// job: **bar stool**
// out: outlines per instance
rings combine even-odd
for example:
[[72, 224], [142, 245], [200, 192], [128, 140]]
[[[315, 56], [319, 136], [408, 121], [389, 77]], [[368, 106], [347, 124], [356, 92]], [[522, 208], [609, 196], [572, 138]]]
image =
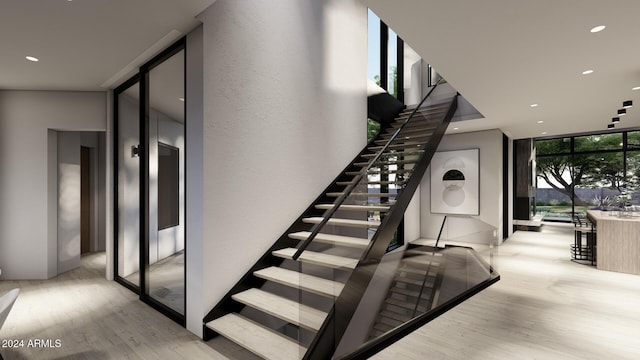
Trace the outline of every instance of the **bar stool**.
[[[574, 243], [571, 247], [572, 260], [583, 261], [590, 261], [591, 265], [595, 265], [596, 259], [596, 238], [597, 230], [595, 224], [587, 219], [575, 215], [573, 216], [574, 230]], [[583, 246], [583, 236], [586, 240]]]

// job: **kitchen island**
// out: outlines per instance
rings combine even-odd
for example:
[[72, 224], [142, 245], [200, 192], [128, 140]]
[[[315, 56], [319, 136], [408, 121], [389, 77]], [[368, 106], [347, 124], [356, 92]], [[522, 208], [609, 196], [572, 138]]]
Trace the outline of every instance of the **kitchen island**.
[[587, 215], [592, 222], [596, 224], [597, 230], [597, 247], [596, 256], [598, 269], [633, 274], [640, 275], [640, 217], [630, 217], [618, 216], [619, 212], [611, 212], [595, 210], [588, 210]]

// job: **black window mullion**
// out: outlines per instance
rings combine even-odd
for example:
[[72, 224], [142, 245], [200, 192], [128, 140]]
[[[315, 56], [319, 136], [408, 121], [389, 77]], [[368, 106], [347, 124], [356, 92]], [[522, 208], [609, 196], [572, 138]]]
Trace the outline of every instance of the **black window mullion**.
[[389, 28], [381, 19], [380, 24], [380, 86], [389, 92], [388, 85], [388, 48]]

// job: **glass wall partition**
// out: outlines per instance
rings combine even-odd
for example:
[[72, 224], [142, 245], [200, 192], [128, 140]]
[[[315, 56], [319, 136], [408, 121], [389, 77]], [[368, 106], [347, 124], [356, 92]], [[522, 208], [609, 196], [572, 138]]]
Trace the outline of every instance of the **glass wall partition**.
[[139, 294], [141, 299], [174, 320], [185, 325], [185, 250], [186, 246], [185, 227], [186, 212], [185, 195], [186, 144], [185, 129], [185, 39], [179, 41], [140, 68], [140, 73], [115, 90], [115, 146], [117, 153], [115, 157], [116, 181], [115, 191], [116, 201], [115, 247], [116, 253], [116, 280]]
[[638, 176], [640, 153], [640, 133], [635, 131], [536, 140], [536, 168], [537, 180], [535, 213], [545, 221], [570, 221], [573, 215], [586, 216], [586, 210], [591, 209], [609, 210], [623, 206], [640, 204], [640, 190]]

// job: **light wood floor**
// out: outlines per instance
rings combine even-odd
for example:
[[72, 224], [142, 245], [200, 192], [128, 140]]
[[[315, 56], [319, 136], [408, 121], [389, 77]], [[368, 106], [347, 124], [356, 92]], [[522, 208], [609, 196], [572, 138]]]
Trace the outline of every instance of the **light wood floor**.
[[[557, 230], [545, 224], [543, 233], [519, 232], [494, 252], [494, 259], [502, 278], [498, 283], [378, 354], [376, 359], [640, 359], [640, 276], [601, 271], [569, 261], [569, 245], [572, 241], [572, 231], [566, 228]], [[0, 348], [6, 360], [41, 359], [255, 359], [232, 344], [217, 339], [209, 343], [205, 343], [138, 300], [135, 294], [115, 283], [104, 280], [104, 254], [94, 254], [83, 258], [83, 267], [47, 281], [0, 281], [0, 294], [14, 287], [20, 287], [22, 292], [0, 334], [0, 339], [25, 340], [25, 347], [17, 349]], [[36, 339], [60, 339], [60, 348], [27, 348], [28, 341]]]

